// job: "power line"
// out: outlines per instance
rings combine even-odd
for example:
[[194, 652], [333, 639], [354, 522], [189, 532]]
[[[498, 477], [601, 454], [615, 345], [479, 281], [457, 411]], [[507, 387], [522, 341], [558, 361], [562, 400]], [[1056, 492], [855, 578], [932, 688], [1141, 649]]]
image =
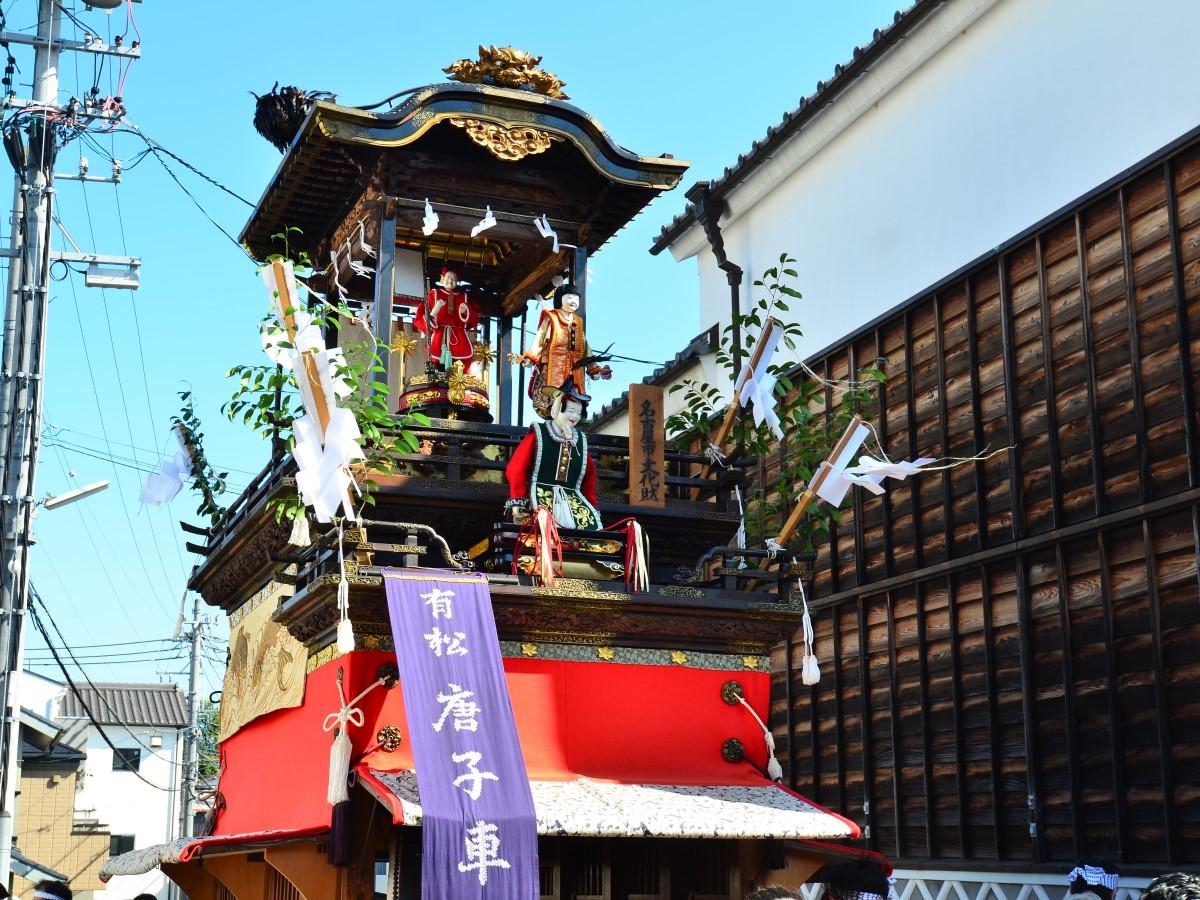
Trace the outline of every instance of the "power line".
[[[181, 765], [156, 752], [149, 746], [143, 742], [140, 736], [134, 733], [111, 706], [74, 655], [69, 645], [67, 645], [61, 631], [49, 610], [37, 591], [31, 584], [31, 595], [36, 603], [45, 614], [67, 653], [97, 696], [103, 701], [110, 715], [121, 728], [128, 733], [131, 738], [153, 756], [171, 765], [179, 766]], [[43, 631], [43, 635], [51, 652], [57, 661], [59, 657], [47, 634]], [[165, 661], [174, 661], [182, 657], [176, 657]], [[81, 705], [84, 700], [80, 697]]]
[[[83, 697], [82, 693], [75, 684], [66, 666], [55, 653], [55, 660], [68, 685], [77, 698], [88, 719], [111, 750], [120, 757], [123, 752], [117, 747], [91, 711]], [[45, 639], [49, 646], [51, 642], [49, 636], [34, 605], [30, 604], [29, 609], [32, 620], [35, 626]], [[155, 789], [169, 793], [176, 793], [178, 789], [161, 786], [149, 780], [138, 771], [132, 771], [138, 778]]]
[[[134, 443], [132, 424], [117, 351], [109, 307], [109, 297], [107, 289], [101, 290], [107, 332], [112, 356], [113, 368], [130, 443]], [[167, 572], [160, 545], [157, 530], [151, 526], [149, 529], [154, 552], [166, 585], [171, 585], [171, 578]], [[97, 244], [86, 182], [81, 182], [83, 200], [93, 252], [97, 249]], [[139, 331], [138, 349], [141, 354], [140, 330]]]
[[[87, 344], [75, 286], [75, 279], [71, 277], [67, 279], [70, 286], [86, 364], [96, 405], [97, 416], [105, 443], [111, 457], [111, 445], [109, 445], [107, 429], [104, 422], [103, 409]], [[125, 518], [139, 563], [152, 596], [161, 607], [162, 601], [153, 584], [126, 504], [124, 500], [124, 485], [117, 465], [113, 461], [112, 466], [118, 490], [123, 494], [119, 505]], [[169, 617], [174, 615], [163, 607]]]
[[[97, 561], [114, 598], [121, 596], [116, 587], [105, 561], [105, 557], [100, 551], [95, 539], [94, 533], [99, 533], [107, 543], [107, 533], [100, 527], [94, 511], [88, 504], [74, 504], [84, 530], [96, 556]], [[55, 445], [51, 444], [55, 451], [57, 460], [65, 478], [71, 483], [73, 479], [61, 448]], [[140, 631], [123, 603], [117, 603], [119, 608], [129, 624], [132, 632], [140, 637]], [[89, 511], [96, 523], [95, 531], [90, 527], [86, 520]], [[144, 603], [145, 597], [139, 597]]]

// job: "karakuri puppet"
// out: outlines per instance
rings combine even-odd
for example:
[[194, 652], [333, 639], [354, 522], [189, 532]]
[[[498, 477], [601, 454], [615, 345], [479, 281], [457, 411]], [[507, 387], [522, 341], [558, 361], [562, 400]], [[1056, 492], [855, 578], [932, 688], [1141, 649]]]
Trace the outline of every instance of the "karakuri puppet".
[[611, 368], [594, 363], [583, 365], [590, 355], [582, 317], [578, 313], [580, 298], [578, 290], [569, 284], [563, 284], [556, 290], [553, 308], [542, 312], [535, 337], [530, 347], [521, 357], [521, 364], [536, 366], [536, 371], [530, 381], [529, 394], [536, 412], [543, 418], [550, 418], [554, 391], [566, 381], [571, 380], [575, 394], [585, 395], [585, 374], [593, 378], [611, 378]]
[[462, 362], [464, 372], [469, 370], [475, 356], [471, 336], [479, 324], [478, 308], [458, 286], [457, 273], [445, 268], [440, 281], [428, 293], [426, 300], [419, 305], [413, 325], [429, 338], [428, 359], [449, 373], [455, 361]]

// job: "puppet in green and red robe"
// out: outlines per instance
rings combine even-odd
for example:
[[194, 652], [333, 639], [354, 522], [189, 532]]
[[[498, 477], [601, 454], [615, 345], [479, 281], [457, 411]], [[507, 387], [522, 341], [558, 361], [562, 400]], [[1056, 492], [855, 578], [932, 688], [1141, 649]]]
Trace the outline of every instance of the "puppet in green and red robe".
[[588, 452], [586, 433], [577, 427], [586, 410], [586, 404], [590, 398], [578, 391], [571, 377], [555, 391], [550, 420], [536, 422], [514, 452], [506, 468], [510, 489], [508, 505], [516, 522], [523, 523], [534, 509], [541, 506], [549, 508], [558, 527], [582, 530], [600, 530], [602, 526], [597, 507], [595, 462]]

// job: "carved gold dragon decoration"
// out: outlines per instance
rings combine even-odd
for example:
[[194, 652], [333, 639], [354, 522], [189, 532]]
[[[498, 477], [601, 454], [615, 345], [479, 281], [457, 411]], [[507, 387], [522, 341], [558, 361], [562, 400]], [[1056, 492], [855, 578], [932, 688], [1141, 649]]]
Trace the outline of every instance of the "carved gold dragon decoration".
[[566, 83], [555, 75], [538, 67], [543, 57], [511, 47], [480, 46], [478, 60], [460, 59], [444, 70], [452, 80], [474, 84], [489, 83], [506, 87], [518, 88], [529, 87], [536, 92], [555, 99], [570, 99], [562, 90]]

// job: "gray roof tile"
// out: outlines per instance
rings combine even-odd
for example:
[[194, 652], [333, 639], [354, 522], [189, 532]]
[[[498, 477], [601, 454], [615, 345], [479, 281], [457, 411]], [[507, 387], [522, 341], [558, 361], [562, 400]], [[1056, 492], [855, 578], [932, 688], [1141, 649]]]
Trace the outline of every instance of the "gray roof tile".
[[97, 684], [76, 684], [82, 698], [69, 688], [64, 695], [59, 714], [64, 718], [87, 718], [87, 709], [100, 725], [122, 724], [132, 726], [185, 727], [188, 721], [186, 699], [174, 684], [95, 683]]

